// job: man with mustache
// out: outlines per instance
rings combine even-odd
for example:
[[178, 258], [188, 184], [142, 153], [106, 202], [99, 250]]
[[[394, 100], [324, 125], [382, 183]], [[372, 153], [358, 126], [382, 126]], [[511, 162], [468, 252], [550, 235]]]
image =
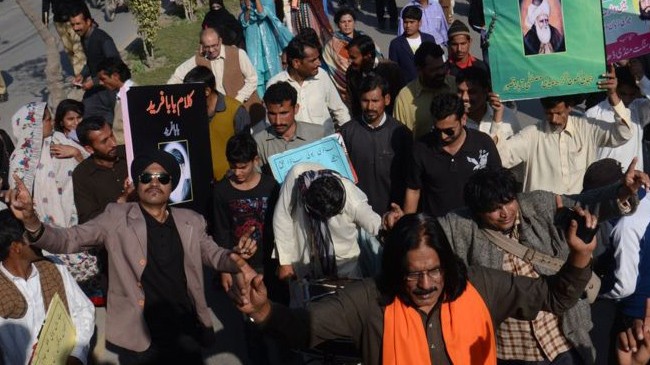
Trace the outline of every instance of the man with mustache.
[[92, 116], [83, 119], [77, 127], [76, 132], [79, 142], [90, 155], [75, 168], [72, 175], [76, 208], [79, 216], [79, 223], [82, 224], [100, 214], [110, 202], [125, 202], [128, 194], [133, 190], [128, 180], [127, 164], [124, 146], [118, 145], [110, 124], [101, 117], [97, 116]]
[[[84, 224], [64, 229], [55, 228], [41, 222], [34, 211], [34, 203], [23, 182], [15, 176], [17, 186], [8, 197], [13, 214], [25, 225], [27, 239], [36, 246], [54, 253], [71, 253], [96, 247], [105, 247], [108, 254], [108, 268], [109, 278], [106, 340], [112, 344], [112, 350], [118, 354], [120, 364], [202, 364], [202, 349], [215, 343], [211, 315], [205, 299], [203, 265], [225, 272], [236, 273], [238, 270], [229, 251], [216, 244], [206, 232], [206, 223], [202, 216], [190, 210], [167, 207], [170, 194], [179, 183], [180, 169], [175, 157], [163, 151], [153, 150], [146, 154], [136, 156], [131, 165], [131, 173], [135, 181], [138, 202], [119, 204], [109, 204], [103, 213]], [[256, 242], [249, 237], [254, 230], [249, 230], [242, 236], [235, 250], [246, 259], [256, 252]]]
[[563, 34], [556, 28], [549, 23], [549, 19], [550, 11], [546, 0], [539, 5], [531, 14], [528, 14], [527, 19], [534, 19], [534, 23], [527, 32], [524, 37], [524, 47], [526, 55], [543, 54], [547, 54], [565, 51], [565, 43]]
[[269, 86], [264, 94], [264, 101], [267, 112], [267, 120], [270, 125], [265, 129], [254, 134], [254, 138], [257, 144], [263, 172], [271, 174], [267, 159], [272, 155], [298, 147], [326, 136], [326, 128], [322, 125], [296, 121], [296, 116], [302, 106], [297, 104], [298, 92], [287, 81], [280, 81]]
[[383, 77], [375, 74], [371, 74], [363, 79], [359, 88], [362, 117], [343, 126], [340, 131], [346, 146], [351, 161], [357, 173], [358, 179], [358, 187], [368, 196], [368, 200], [374, 211], [381, 215], [388, 211], [392, 203], [402, 204], [405, 190], [404, 177], [406, 170], [406, 165], [412, 144], [412, 134], [408, 128], [388, 114], [385, 110], [391, 101], [388, 83]]
[[615, 123], [572, 115], [573, 96], [565, 96], [547, 97], [540, 99], [546, 119], [523, 129], [518, 133], [507, 139], [495, 136], [496, 144], [504, 167], [510, 168], [523, 164], [523, 191], [545, 190], [560, 194], [573, 194], [581, 192], [584, 172], [589, 165], [597, 159], [597, 149], [601, 147], [617, 147], [627, 142], [632, 136], [630, 110], [626, 108], [616, 90], [618, 82], [613, 67], [609, 73], [602, 75], [597, 87], [607, 92], [608, 100], [614, 111]]
[[[421, 364], [496, 364], [495, 327], [510, 315], [523, 320], [534, 318], [541, 309], [560, 314], [575, 304], [582, 292], [591, 274], [590, 262], [595, 240], [587, 244], [577, 237], [575, 220], [566, 233], [571, 252], [565, 264], [555, 276], [533, 279], [479, 267], [467, 267], [454, 252], [436, 220], [423, 214], [403, 216], [392, 229], [384, 246], [381, 273], [377, 278], [370, 278], [347, 285], [335, 294], [310, 303], [306, 309], [289, 309], [268, 300], [261, 275], [257, 275], [242, 259], [238, 263], [244, 274], [244, 280], [240, 283], [246, 291], [243, 295], [231, 292], [237, 307], [272, 336], [286, 341], [294, 347], [313, 347], [325, 341], [340, 338], [350, 339], [361, 352], [364, 364], [372, 365]], [[578, 208], [590, 228], [596, 226], [596, 217]]]
[[[455, 253], [468, 265], [479, 265], [515, 274], [534, 278], [555, 273], [549, 262], [564, 262], [571, 253], [570, 235], [563, 234], [564, 226], [560, 213], [564, 207], [587, 207], [599, 210], [597, 219], [603, 221], [633, 212], [638, 203], [636, 192], [641, 185], [650, 185], [650, 180], [646, 174], [635, 170], [632, 163], [622, 181], [601, 189], [586, 192], [579, 195], [559, 195], [546, 191], [517, 193], [517, 183], [514, 175], [507, 169], [477, 171], [465, 184], [464, 193], [467, 208], [456, 210], [439, 219], [444, 233], [450, 240]], [[544, 311], [529, 320], [506, 319], [496, 332], [498, 364], [593, 364], [595, 352], [589, 336], [592, 325], [588, 300], [579, 300], [577, 304], [560, 316]], [[522, 256], [517, 255], [517, 249], [526, 253]]]

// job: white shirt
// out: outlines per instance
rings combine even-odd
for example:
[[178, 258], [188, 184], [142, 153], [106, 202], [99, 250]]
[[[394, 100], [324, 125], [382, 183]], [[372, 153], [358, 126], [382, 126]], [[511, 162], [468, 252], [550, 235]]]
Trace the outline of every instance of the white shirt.
[[593, 119], [569, 115], [565, 129], [559, 132], [553, 131], [546, 120], [541, 120], [535, 125], [528, 126], [507, 140], [498, 139], [497, 148], [504, 167], [509, 168], [524, 163], [524, 171], [523, 192], [538, 190], [550, 191], [559, 194], [576, 194], [581, 192], [584, 174], [588, 166], [596, 160], [596, 148], [604, 146], [619, 146], [631, 138], [630, 113], [621, 102], [614, 107], [616, 123], [609, 123]]
[[336, 88], [328, 74], [320, 67], [316, 76], [310, 77], [304, 80], [302, 85], [290, 77], [288, 71], [284, 71], [271, 78], [267, 84], [267, 88], [274, 83], [281, 81], [287, 81], [293, 88], [297, 90], [298, 96], [299, 111], [295, 117], [296, 120], [309, 123], [323, 125], [329, 128], [326, 124], [334, 123], [340, 126], [346, 123], [351, 119], [348, 108], [343, 102]]
[[[0, 318], [0, 347], [5, 364], [17, 365], [22, 364], [27, 364], [31, 356], [33, 347], [46, 316], [38, 270], [32, 265], [31, 275], [27, 280], [13, 275], [0, 262], [0, 272], [12, 281], [27, 301], [27, 311], [24, 317], [17, 319], [10, 319]], [[71, 319], [76, 330], [76, 344], [70, 354], [86, 364], [89, 350], [89, 343], [94, 331], [95, 310], [93, 305], [76, 283], [65, 267], [57, 264], [56, 266], [61, 275], [65, 290]]]
[[502, 119], [502, 121], [498, 123], [494, 121], [494, 109], [489, 105], [487, 105], [487, 110], [483, 117], [480, 121], [474, 121], [468, 117], [466, 126], [469, 128], [476, 129], [493, 137], [496, 136], [500, 139], [506, 139], [519, 132], [521, 128], [516, 115], [510, 108], [505, 107]]
[[406, 39], [413, 53], [415, 53], [421, 44], [422, 43], [421, 36], [418, 34], [417, 38], [412, 38], [406, 37]]
[[644, 237], [646, 230], [650, 229], [650, 194], [648, 194], [640, 201], [635, 213], [629, 216], [622, 216], [614, 227], [611, 233], [612, 243], [614, 247], [614, 256], [616, 263], [616, 267], [613, 273], [616, 279], [612, 290], [601, 295], [601, 297], [613, 299], [622, 299], [634, 293], [637, 284], [637, 280], [639, 273], [640, 249], [640, 241]]
[[[643, 129], [650, 121], [650, 100], [643, 98], [634, 100], [628, 107], [631, 115], [631, 127], [632, 137], [625, 143], [617, 147], [599, 147], [597, 150], [597, 159], [612, 158], [620, 162], [623, 167], [627, 168], [634, 157], [638, 157], [637, 169], [643, 169]], [[590, 108], [586, 113], [587, 117], [601, 120], [610, 123], [615, 123], [614, 112], [607, 99]]]
[[[252, 94], [257, 88], [258, 77], [255, 69], [245, 51], [238, 48], [239, 62], [240, 69], [244, 78], [244, 84], [235, 97], [239, 102], [244, 103]], [[215, 59], [210, 61], [210, 67], [215, 77], [217, 90], [222, 94], [226, 94], [223, 84], [224, 65], [225, 61], [225, 45], [222, 45], [219, 56]], [[196, 66], [195, 56], [194, 55], [177, 67], [173, 74], [167, 82], [167, 84], [181, 84], [186, 74]]]
[[[300, 279], [310, 272], [310, 248], [311, 244], [309, 222], [301, 199], [296, 199], [295, 186], [296, 179], [305, 171], [325, 169], [321, 165], [313, 163], [299, 163], [289, 171], [281, 188], [278, 201], [273, 215], [273, 230], [275, 238], [277, 256], [281, 265], [293, 265], [294, 272]], [[360, 251], [358, 241], [358, 228], [362, 228], [372, 235], [377, 235], [381, 226], [381, 217], [373, 211], [367, 200], [367, 196], [348, 179], [342, 178], [346, 194], [345, 205], [341, 213], [329, 219], [328, 224], [333, 242], [338, 274], [342, 277], [360, 277], [360, 272], [357, 261]]]

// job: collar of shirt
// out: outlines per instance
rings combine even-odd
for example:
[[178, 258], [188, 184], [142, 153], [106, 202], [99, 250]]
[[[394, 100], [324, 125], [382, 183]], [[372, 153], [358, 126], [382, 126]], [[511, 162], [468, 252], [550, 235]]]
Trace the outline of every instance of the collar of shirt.
[[[25, 281], [25, 279], [21, 277], [16, 276], [9, 272], [4, 265], [4, 263], [0, 262], [0, 271], [8, 278], [12, 281], [18, 281], [22, 280]], [[29, 278], [27, 280], [33, 279], [34, 278], [38, 276], [38, 271], [34, 265], [30, 264], [31, 266], [31, 270]]]
[[134, 82], [130, 79], [129, 79], [125, 81], [122, 86], [118, 91], [117, 95], [116, 93], [116, 98], [117, 100], [121, 100], [121, 95], [126, 95], [126, 92], [128, 92], [130, 88], [134, 85]]
[[467, 124], [473, 123], [476, 127], [477, 130], [481, 122], [493, 122], [494, 120], [494, 111], [490, 105], [488, 103], [486, 110], [486, 111], [481, 120], [474, 120], [467, 116]]
[[217, 91], [218, 96], [217, 103], [215, 107], [215, 112], [221, 112], [225, 111], [226, 107], [225, 99], [225, 95]]
[[369, 124], [365, 122], [365, 119], [362, 115], [362, 119], [366, 126], [371, 130], [375, 130], [380, 128], [385, 124], [387, 120], [387, 116], [385, 112], [384, 112], [382, 116], [382, 118], [380, 122], [377, 126], [374, 127]]
[[220, 52], [218, 56], [215, 60], [211, 60], [214, 61], [221, 59], [225, 61], [226, 55], [225, 49], [226, 45], [222, 43], [220, 48]]
[[[296, 139], [306, 140], [306, 139], [301, 133], [302, 130], [301, 127], [302, 122], [297, 121], [293, 122], [296, 124], [296, 128], [294, 136], [289, 140], [292, 141]], [[268, 141], [278, 139], [284, 139], [283, 136], [277, 135], [273, 127], [269, 126], [267, 129], [268, 137], [267, 135], [266, 141]]]
[[450, 59], [447, 61], [457, 66], [458, 68], [463, 69], [474, 66], [473, 65], [475, 61], [476, 63], [476, 58], [470, 54], [467, 61], [465, 62], [460, 61], [456, 62], [454, 62]]
[[575, 117], [569, 114], [565, 128], [561, 131], [557, 132], [553, 130], [549, 122], [545, 120], [543, 121], [545, 128], [544, 127], [545, 133], [546, 133], [553, 134], [551, 133], [556, 133], [560, 134], [565, 132], [570, 136], [574, 136], [575, 134], [575, 124], [574, 126], [575, 121], [573, 120]]
[[[316, 75], [308, 77], [303, 80], [303, 84], [318, 80], [319, 80], [322, 74], [322, 69], [320, 66]], [[288, 71], [284, 71], [286, 72], [286, 81], [292, 84], [298, 85], [298, 87], [302, 87], [301, 86], [297, 81], [292, 78]]]

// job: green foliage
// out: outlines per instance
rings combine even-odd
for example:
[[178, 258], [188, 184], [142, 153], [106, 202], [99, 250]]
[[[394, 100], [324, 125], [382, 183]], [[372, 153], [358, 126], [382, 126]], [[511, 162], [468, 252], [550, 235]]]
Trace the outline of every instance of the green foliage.
[[138, 32], [143, 40], [145, 51], [148, 59], [152, 59], [154, 56], [154, 46], [160, 26], [159, 18], [160, 10], [160, 0], [131, 0], [129, 4], [129, 9], [134, 15], [138, 24]]

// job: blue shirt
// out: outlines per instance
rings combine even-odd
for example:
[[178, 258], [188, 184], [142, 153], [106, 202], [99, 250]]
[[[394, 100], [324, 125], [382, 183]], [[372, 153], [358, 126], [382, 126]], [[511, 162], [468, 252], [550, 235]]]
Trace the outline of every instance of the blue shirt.
[[[448, 37], [447, 35], [448, 31], [448, 26], [442, 7], [436, 0], [428, 0], [428, 6], [425, 8], [421, 6], [418, 0], [412, 0], [402, 9], [402, 13], [406, 6], [415, 5], [421, 7], [423, 14], [419, 31], [422, 33], [427, 33], [433, 35], [438, 45], [446, 45]], [[398, 35], [401, 35], [404, 31], [402, 19], [402, 14], [400, 11], [400, 18], [398, 24]]]

